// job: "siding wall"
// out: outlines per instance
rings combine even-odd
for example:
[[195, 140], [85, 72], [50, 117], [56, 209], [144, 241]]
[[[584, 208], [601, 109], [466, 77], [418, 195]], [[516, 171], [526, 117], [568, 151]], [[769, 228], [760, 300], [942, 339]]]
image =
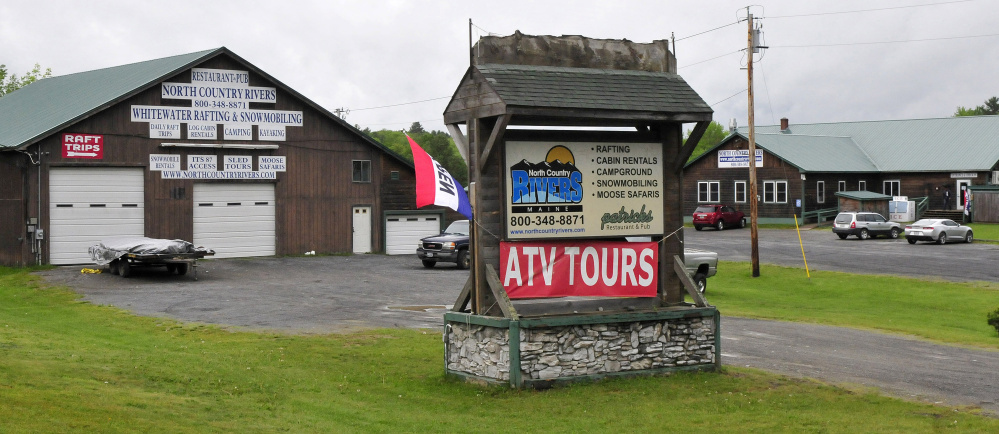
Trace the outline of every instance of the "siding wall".
[[[51, 167], [119, 166], [145, 168], [145, 234], [150, 237], [192, 240], [193, 234], [193, 187], [195, 183], [274, 183], [276, 195], [276, 249], [278, 255], [295, 254], [311, 250], [321, 253], [348, 252], [352, 250], [352, 206], [363, 205], [372, 207], [372, 246], [377, 252], [383, 248], [383, 210], [411, 209], [416, 205], [413, 169], [364, 139], [355, 130], [348, 128], [284, 90], [277, 84], [266, 80], [252, 68], [224, 54], [208, 60], [194, 67], [249, 71], [250, 86], [274, 87], [277, 91], [277, 103], [249, 103], [251, 109], [302, 111], [304, 127], [286, 127], [286, 142], [251, 142], [278, 145], [277, 150], [167, 148], [159, 147], [162, 142], [195, 143], [249, 143], [245, 141], [186, 140], [186, 123], [182, 130], [182, 139], [150, 139], [147, 122], [130, 122], [131, 105], [190, 106], [190, 101], [162, 99], [159, 83], [126, 100], [53, 134], [40, 142], [44, 151], [50, 152], [43, 166], [46, 175]], [[148, 170], [149, 154], [173, 154], [181, 156], [182, 167], [186, 167], [187, 155], [217, 155], [220, 166], [224, 155], [252, 156], [255, 166], [258, 156], [286, 156], [287, 172], [277, 172], [276, 180], [163, 180], [160, 172]], [[100, 134], [104, 136], [104, 155], [102, 160], [62, 159], [60, 150], [62, 133]], [[3, 199], [12, 196], [15, 202], [21, 202], [20, 195], [9, 192], [20, 187], [13, 174], [20, 170], [7, 170], [8, 158], [0, 159], [0, 172], [4, 176], [0, 191], [0, 216], [17, 215], [12, 221], [21, 221], [19, 205], [5, 204]], [[352, 160], [371, 160], [371, 183], [352, 183]], [[28, 256], [5, 240], [0, 247], [0, 263], [15, 264]], [[43, 227], [48, 228], [48, 178], [43, 174]], [[190, 83], [190, 69], [163, 81]], [[386, 181], [393, 170], [400, 171], [400, 181]], [[0, 237], [8, 238], [14, 235], [4, 224]], [[37, 191], [32, 177], [28, 177], [30, 191]]]

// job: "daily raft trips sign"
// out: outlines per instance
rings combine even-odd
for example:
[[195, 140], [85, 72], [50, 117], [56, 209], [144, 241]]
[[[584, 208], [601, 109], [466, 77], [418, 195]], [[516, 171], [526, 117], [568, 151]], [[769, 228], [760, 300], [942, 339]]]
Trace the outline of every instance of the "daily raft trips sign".
[[507, 179], [507, 235], [509, 239], [582, 238], [617, 236], [653, 235], [663, 233], [662, 144], [653, 143], [511, 142], [506, 143]]
[[500, 242], [501, 283], [511, 299], [576, 296], [642, 297], [655, 297], [657, 292], [658, 258], [658, 242], [620, 242], [604, 241], [574, 242], [525, 241], [521, 242]]

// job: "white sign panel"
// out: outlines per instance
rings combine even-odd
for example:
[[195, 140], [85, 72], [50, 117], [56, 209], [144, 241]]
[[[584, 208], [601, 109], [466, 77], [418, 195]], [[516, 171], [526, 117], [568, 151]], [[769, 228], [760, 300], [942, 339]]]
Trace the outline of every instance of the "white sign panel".
[[285, 156], [258, 156], [258, 170], [262, 172], [266, 171], [285, 172], [287, 165]]
[[[749, 167], [749, 150], [718, 150], [718, 168], [738, 168]], [[755, 167], [763, 167], [763, 150], [756, 150]]]
[[507, 210], [507, 234], [510, 239], [545, 238], [573, 238], [619, 236], [654, 235], [663, 234], [663, 176], [662, 145], [657, 143], [589, 143], [567, 142], [506, 142], [507, 178], [506, 202]]
[[211, 123], [212, 124], [200, 123], [187, 123], [187, 135], [189, 140], [217, 140], [217, 124]]
[[223, 134], [224, 140], [252, 140], [252, 124], [225, 124], [223, 127]]
[[262, 124], [258, 126], [258, 140], [265, 141], [286, 141], [286, 131], [284, 125], [278, 125]]
[[150, 136], [152, 138], [177, 139], [181, 139], [181, 124], [178, 122], [149, 122]]
[[252, 171], [242, 172], [210, 171], [162, 171], [162, 179], [200, 179], [233, 180], [247, 180], [251, 179], [270, 180], [276, 179], [276, 172], [256, 172]]
[[216, 140], [220, 137], [214, 128], [190, 129], [191, 124], [225, 124], [224, 130], [233, 129], [232, 134], [223, 132], [224, 140], [252, 140], [252, 133], [246, 134], [242, 125], [263, 127], [259, 140], [274, 141], [284, 141], [286, 126], [303, 126], [303, 112], [256, 109], [249, 108], [249, 103], [277, 103], [277, 88], [249, 86], [249, 72], [243, 71], [199, 68], [192, 68], [191, 73], [191, 83], [161, 82], [161, 99], [191, 100], [191, 107], [131, 105], [131, 122], [150, 122], [150, 138], [179, 138], [171, 128], [158, 128], [151, 124], [170, 125], [188, 124], [188, 139]]
[[224, 163], [223, 170], [227, 172], [248, 172], [252, 171], [252, 156], [236, 156], [226, 155], [224, 158]]
[[187, 171], [218, 171], [217, 156], [213, 155], [187, 155]]
[[149, 159], [149, 166], [151, 171], [180, 170], [181, 160], [180, 155], [164, 154], [150, 154]]

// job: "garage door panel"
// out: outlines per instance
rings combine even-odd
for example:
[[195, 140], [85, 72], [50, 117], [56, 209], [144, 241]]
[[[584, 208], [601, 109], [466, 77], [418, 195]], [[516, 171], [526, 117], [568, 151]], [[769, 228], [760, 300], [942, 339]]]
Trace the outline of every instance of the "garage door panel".
[[273, 184], [195, 184], [193, 197], [194, 207], [194, 244], [214, 250], [219, 258], [234, 257], [265, 256], [274, 255], [276, 251], [275, 234], [275, 193]]
[[387, 216], [385, 223], [386, 233], [386, 254], [392, 255], [403, 254], [413, 254], [421, 238], [438, 234], [440, 230], [440, 216], [412, 215]]
[[[144, 168], [112, 168], [88, 167], [83, 168], [52, 168], [49, 178], [50, 189], [49, 226], [49, 259], [51, 264], [60, 265], [92, 263], [88, 251], [89, 247], [99, 243], [106, 238], [118, 236], [144, 236]], [[123, 207], [122, 203], [133, 205]]]

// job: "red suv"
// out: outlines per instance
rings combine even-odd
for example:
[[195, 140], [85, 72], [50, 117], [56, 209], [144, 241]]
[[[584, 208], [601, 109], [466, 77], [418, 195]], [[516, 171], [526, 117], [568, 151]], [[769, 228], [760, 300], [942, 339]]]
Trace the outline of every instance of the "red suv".
[[709, 226], [722, 230], [726, 227], [736, 226], [743, 229], [746, 225], [746, 219], [744, 213], [730, 206], [722, 205], [701, 205], [696, 208], [693, 214], [693, 224], [695, 229], [699, 231], [703, 228]]

